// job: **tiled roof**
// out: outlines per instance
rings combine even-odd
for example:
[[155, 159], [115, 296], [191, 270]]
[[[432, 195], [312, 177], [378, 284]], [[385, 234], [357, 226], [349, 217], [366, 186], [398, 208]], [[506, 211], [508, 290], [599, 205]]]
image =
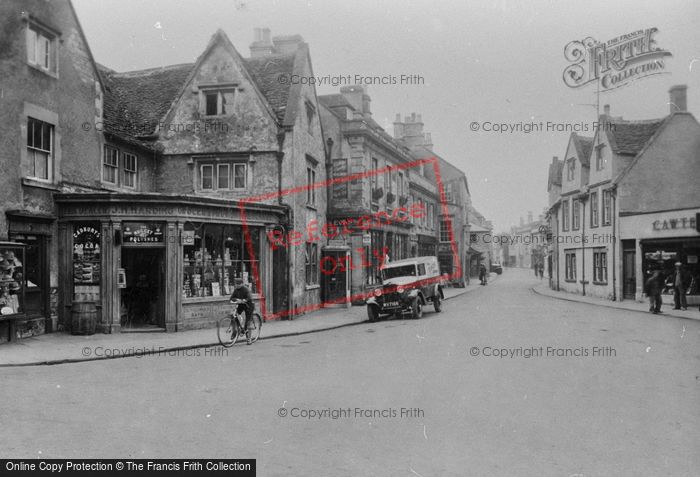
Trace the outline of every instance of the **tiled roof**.
[[664, 120], [658, 118], [657, 120], [635, 121], [615, 120], [611, 120], [610, 126], [605, 129], [612, 140], [611, 146], [616, 154], [636, 155], [646, 144], [655, 133]]
[[124, 139], [135, 139], [152, 134], [171, 106], [193, 68], [194, 64], [183, 64], [171, 66], [123, 73], [118, 73], [102, 67], [101, 73], [105, 81], [104, 114], [103, 122], [104, 131], [118, 136]]
[[579, 155], [579, 159], [583, 165], [588, 167], [590, 164], [590, 156], [593, 145], [594, 138], [590, 137], [580, 136], [574, 133], [577, 148]]
[[280, 122], [284, 120], [287, 107], [291, 83], [289, 80], [293, 72], [295, 54], [274, 54], [265, 56], [244, 59], [247, 68], [257, 85], [262, 94], [265, 96]]

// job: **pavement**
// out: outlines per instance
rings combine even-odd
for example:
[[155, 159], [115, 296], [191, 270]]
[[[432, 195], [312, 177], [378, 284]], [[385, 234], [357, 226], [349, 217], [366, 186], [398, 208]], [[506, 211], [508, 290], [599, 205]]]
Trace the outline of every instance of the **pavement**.
[[[86, 336], [61, 332], [46, 334], [0, 345], [0, 367], [51, 365], [159, 354], [197, 348], [205, 348], [219, 345], [215, 327], [197, 330], [183, 331], [171, 333], [161, 332], [138, 332], [107, 334], [98, 334]], [[360, 324], [367, 321], [365, 306], [354, 306], [350, 308], [326, 308], [298, 317], [293, 320], [276, 320], [263, 323], [260, 340], [285, 337], [331, 330]], [[474, 279], [464, 288], [444, 288], [445, 299], [448, 300], [480, 288], [478, 279]], [[492, 273], [491, 282], [499, 277]]]
[[[584, 296], [569, 292], [552, 290], [548, 285], [546, 279], [543, 283], [533, 286], [531, 290], [540, 295], [562, 300], [583, 303], [605, 307], [650, 314], [648, 302], [638, 302], [633, 300], [613, 301], [601, 298], [588, 296]], [[694, 320], [700, 321], [700, 312], [697, 305], [689, 306], [687, 310], [673, 310], [673, 297], [665, 295], [663, 297], [664, 302], [659, 317], [671, 317]]]

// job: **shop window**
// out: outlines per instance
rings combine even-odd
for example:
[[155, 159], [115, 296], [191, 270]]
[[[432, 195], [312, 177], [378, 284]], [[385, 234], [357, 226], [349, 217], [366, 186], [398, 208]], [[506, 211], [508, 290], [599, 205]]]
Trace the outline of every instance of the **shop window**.
[[260, 235], [258, 229], [249, 228], [248, 232], [251, 246], [254, 253], [250, 254], [242, 226], [232, 225], [195, 224], [187, 223], [183, 232], [184, 242], [184, 265], [183, 298], [190, 298], [228, 296], [233, 292], [233, 278], [241, 278], [246, 286], [254, 293], [259, 293], [254, 278], [253, 267], [257, 267], [260, 272], [258, 259], [259, 255]]
[[591, 192], [590, 197], [590, 223], [591, 227], [597, 227], [599, 224], [599, 209], [598, 192]]
[[565, 276], [567, 281], [576, 281], [576, 256], [575, 252], [565, 252]]
[[29, 64], [45, 72], [53, 74], [57, 73], [58, 60], [57, 49], [57, 36], [49, 31], [40, 28], [30, 23], [27, 27], [26, 33], [27, 53], [27, 60]]
[[29, 117], [27, 124], [27, 142], [28, 164], [28, 173], [29, 177], [43, 181], [52, 181], [53, 161], [54, 126], [48, 123]]
[[24, 278], [26, 260], [22, 245], [7, 243], [0, 243], [0, 315], [10, 315], [26, 312], [25, 305], [25, 282]]
[[73, 291], [74, 289], [73, 301], [99, 301], [99, 293], [101, 277], [101, 261], [100, 236], [99, 223], [94, 223], [78, 223], [74, 225], [73, 234]]
[[119, 152], [117, 148], [105, 145], [104, 147], [103, 170], [103, 181], [111, 184], [118, 185], [118, 176], [119, 164], [118, 160]]
[[25, 310], [27, 314], [39, 314], [44, 315], [47, 313], [46, 306], [48, 298], [48, 291], [46, 287], [48, 270], [46, 248], [47, 241], [45, 236], [37, 235], [15, 234], [10, 234], [10, 240], [21, 243], [26, 244], [26, 256], [24, 266], [24, 278], [26, 281]]
[[593, 278], [594, 282], [601, 283], [607, 283], [607, 253], [603, 251], [594, 252], [593, 255]]
[[380, 271], [380, 266], [381, 252], [384, 246], [384, 241], [383, 232], [379, 231], [370, 231], [371, 241], [371, 247], [365, 247], [364, 253], [370, 262], [370, 266], [367, 272], [367, 283], [371, 285], [380, 283], [379, 275]]
[[318, 243], [306, 242], [305, 261], [305, 276], [307, 285], [317, 285], [319, 282], [319, 273], [318, 250]]

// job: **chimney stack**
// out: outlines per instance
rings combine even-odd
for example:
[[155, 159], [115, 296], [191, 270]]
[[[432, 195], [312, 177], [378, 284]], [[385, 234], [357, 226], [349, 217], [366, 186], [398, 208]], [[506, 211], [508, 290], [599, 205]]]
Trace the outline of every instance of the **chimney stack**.
[[274, 47], [270, 39], [270, 28], [254, 28], [254, 40], [249, 47], [250, 49], [251, 57], [260, 57], [269, 55], [273, 53]]
[[[301, 35], [295, 34], [297, 35], [285, 35], [275, 36], [272, 40], [276, 52], [284, 54], [292, 53], [296, 52], [299, 47], [304, 41]], [[269, 43], [269, 37], [268, 40]]]
[[401, 116], [400, 113], [396, 113], [396, 118], [393, 124], [394, 130], [394, 138], [398, 139], [402, 139], [404, 135], [404, 125], [401, 120]]
[[607, 104], [605, 105], [604, 106], [604, 113], [606, 116], [610, 116], [610, 106], [611, 105]]
[[520, 216], [520, 225], [521, 227], [524, 226], [524, 220], [522, 216]]
[[528, 222], [526, 223], [531, 224], [533, 221], [533, 213], [532, 211], [528, 211], [527, 220]]
[[678, 112], [683, 112], [687, 111], [687, 85], [673, 85], [669, 90], [670, 114]]
[[354, 85], [352, 86], [344, 86], [340, 88], [340, 92], [356, 111], [356, 116], [358, 112], [361, 116], [367, 119], [371, 118], [370, 104], [371, 100], [367, 92], [367, 86]]

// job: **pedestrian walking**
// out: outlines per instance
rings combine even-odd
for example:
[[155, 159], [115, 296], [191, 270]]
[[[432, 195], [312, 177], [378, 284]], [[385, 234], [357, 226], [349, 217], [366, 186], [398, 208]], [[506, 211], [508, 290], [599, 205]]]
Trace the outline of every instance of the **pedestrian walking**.
[[687, 310], [687, 306], [686, 291], [690, 284], [692, 278], [689, 273], [682, 266], [682, 262], [675, 262], [675, 269], [672, 276], [672, 282], [674, 294], [674, 310]]
[[485, 266], [482, 262], [480, 265], [479, 272], [479, 278], [481, 282], [481, 285], [486, 285], [487, 283], [487, 271]]
[[661, 313], [661, 309], [662, 301], [661, 294], [663, 286], [663, 278], [660, 270], [655, 270], [645, 283], [645, 292], [649, 298], [650, 307], [649, 311], [655, 314]]
[[541, 280], [543, 279], [544, 273], [544, 268], [543, 263], [540, 263], [538, 267], [538, 271], [540, 279]]

